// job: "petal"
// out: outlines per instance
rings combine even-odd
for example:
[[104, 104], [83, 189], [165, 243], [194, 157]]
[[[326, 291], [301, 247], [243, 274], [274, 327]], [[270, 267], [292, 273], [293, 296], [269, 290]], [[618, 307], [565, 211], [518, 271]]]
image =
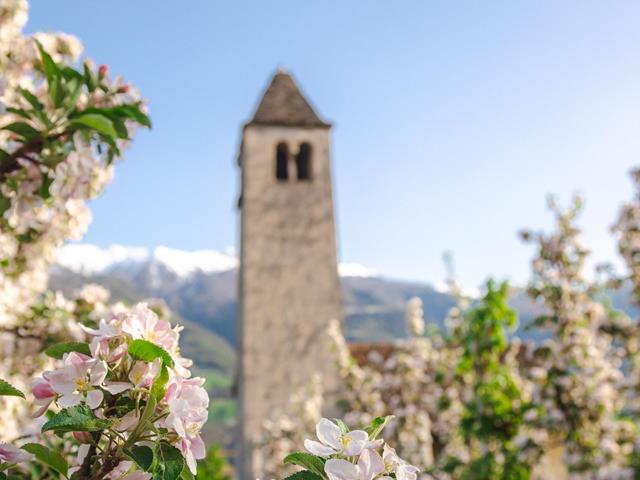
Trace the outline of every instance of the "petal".
[[383, 439], [376, 439], [378, 440], [371, 441], [367, 441], [364, 447], [364, 448], [369, 449], [377, 449], [383, 445], [384, 441]]
[[206, 449], [203, 441], [200, 436], [196, 436], [190, 440], [190, 448], [193, 453], [195, 459], [201, 459], [205, 458], [206, 454]]
[[383, 459], [385, 463], [390, 465], [395, 466], [401, 463], [400, 459], [397, 454], [396, 451], [387, 444], [385, 444], [383, 450]]
[[134, 386], [130, 383], [126, 382], [111, 382], [107, 384], [103, 386], [103, 388], [112, 394], [117, 394], [132, 388]]
[[90, 391], [87, 395], [86, 400], [87, 404], [92, 410], [98, 407], [102, 402], [104, 395], [102, 391], [98, 389]]
[[32, 418], [37, 418], [43, 415], [47, 410], [51, 402], [47, 402], [47, 403], [41, 406], [37, 411], [33, 413]]
[[53, 390], [58, 393], [63, 394], [70, 394], [76, 389], [75, 379], [72, 373], [67, 370], [69, 369], [63, 368], [63, 369], [52, 371], [47, 373], [47, 378]]
[[342, 446], [340, 441], [341, 433], [340, 427], [326, 418], [322, 418], [318, 423], [316, 427], [316, 434], [318, 439], [323, 443], [332, 447], [336, 450], [341, 450]]
[[83, 444], [78, 448], [77, 457], [77, 464], [81, 465], [84, 461], [88, 453], [90, 448], [90, 444]]
[[365, 449], [360, 456], [358, 462], [358, 466], [360, 469], [360, 480], [371, 480], [381, 473], [385, 470], [383, 459], [377, 451], [370, 449]]
[[133, 430], [136, 425], [137, 425], [138, 421], [137, 411], [133, 410], [124, 415], [120, 420], [116, 428], [117, 431], [123, 432], [129, 430]]
[[195, 458], [191, 450], [187, 449], [186, 455], [185, 457], [188, 467], [192, 474], [196, 475], [197, 473], [197, 463]]
[[325, 464], [325, 472], [328, 476], [330, 480], [358, 480], [359, 476], [359, 467], [343, 459], [329, 459]]
[[79, 394], [72, 393], [66, 394], [58, 398], [57, 402], [59, 406], [66, 407], [70, 407], [75, 406], [79, 404], [81, 400], [81, 396]]
[[328, 446], [324, 445], [319, 442], [307, 439], [303, 442], [305, 447], [310, 453], [323, 457], [327, 457], [331, 455], [336, 453], [336, 450]]
[[90, 372], [90, 381], [92, 385], [99, 385], [103, 382], [106, 377], [108, 369], [106, 362], [102, 361], [98, 361], [93, 367]]
[[417, 473], [419, 469], [411, 465], [405, 463], [400, 465], [396, 469], [396, 478], [399, 480], [417, 480]]
[[361, 430], [355, 430], [345, 435], [346, 438], [350, 439], [345, 450], [345, 454], [348, 456], [359, 455], [365, 447], [368, 442], [368, 435], [365, 431]]

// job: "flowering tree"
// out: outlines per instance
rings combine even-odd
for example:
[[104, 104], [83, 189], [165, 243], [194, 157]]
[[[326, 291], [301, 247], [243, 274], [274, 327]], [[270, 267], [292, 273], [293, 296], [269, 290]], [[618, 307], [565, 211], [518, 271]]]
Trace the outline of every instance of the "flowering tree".
[[[398, 444], [399, 453], [413, 463], [425, 466], [422, 477], [436, 479], [527, 479], [532, 478], [611, 479], [636, 478], [640, 471], [640, 449], [637, 441], [640, 391], [639, 323], [612, 309], [604, 286], [630, 286], [638, 303], [640, 259], [640, 194], [634, 200], [623, 207], [614, 228], [629, 274], [603, 283], [588, 280], [584, 272], [588, 251], [582, 246], [576, 221], [582, 205], [577, 198], [569, 209], [563, 211], [552, 199], [549, 205], [555, 216], [555, 228], [550, 232], [523, 232], [523, 238], [537, 247], [532, 264], [533, 274], [527, 293], [543, 311], [527, 328], [537, 330], [539, 341], [523, 343], [511, 334], [517, 323], [514, 311], [507, 305], [508, 287], [489, 283], [482, 299], [470, 303], [461, 297], [455, 282], [449, 282], [459, 304], [449, 312], [444, 333], [424, 326], [420, 300], [410, 300], [406, 315], [411, 337], [380, 350], [372, 347], [365, 362], [355, 360], [337, 323], [331, 325], [343, 387], [340, 406], [348, 423], [367, 423], [375, 416], [397, 415], [384, 432]], [[287, 425], [287, 446], [309, 433], [309, 422], [300, 422], [303, 403], [297, 410], [295, 404], [270, 425], [271, 445], [279, 441], [277, 425]], [[640, 192], [640, 174], [634, 171], [633, 177]]]
[[[57, 249], [65, 240], [81, 238], [90, 220], [90, 213], [85, 201], [97, 196], [112, 176], [113, 163], [130, 141], [136, 127], [151, 125], [136, 90], [119, 78], [112, 80], [105, 65], [95, 69], [89, 59], [76, 69], [82, 45], [71, 35], [38, 33], [30, 37], [22, 36], [21, 30], [27, 18], [26, 0], [8, 0], [0, 4], [0, 239], [0, 355], [8, 360], [0, 364], [0, 377], [25, 389], [24, 380], [39, 370], [52, 366], [37, 353], [48, 344], [66, 338], [77, 339], [81, 333], [75, 307], [58, 294], [43, 295], [47, 285], [49, 265], [54, 261]], [[0, 434], [0, 439], [10, 439], [17, 435], [21, 420], [26, 417], [25, 407], [17, 401], [0, 401], [0, 407], [12, 419]]]
[[120, 78], [112, 79], [106, 66], [95, 67], [89, 59], [77, 63], [83, 46], [72, 35], [39, 33], [27, 38], [21, 32], [27, 18], [26, 0], [7, 0], [0, 3], [0, 358], [0, 418], [0, 478], [146, 479], [150, 478], [175, 479], [196, 474], [196, 460], [206, 455], [199, 432], [207, 416], [208, 397], [199, 378], [190, 378], [190, 361], [181, 357], [178, 345], [180, 330], [143, 303], [127, 309], [122, 303], [107, 307], [108, 295], [100, 286], [86, 286], [71, 300], [46, 289], [49, 268], [64, 240], [81, 238], [91, 218], [86, 202], [100, 194], [113, 175], [113, 167], [139, 127], [151, 127], [145, 106], [136, 90]]

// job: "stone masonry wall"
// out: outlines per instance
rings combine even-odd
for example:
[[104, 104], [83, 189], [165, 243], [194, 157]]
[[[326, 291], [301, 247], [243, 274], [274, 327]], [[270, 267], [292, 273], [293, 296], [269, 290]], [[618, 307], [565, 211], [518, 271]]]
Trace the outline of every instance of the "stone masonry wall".
[[[330, 341], [326, 333], [329, 320], [342, 317], [341, 291], [337, 268], [335, 229], [330, 158], [330, 130], [321, 128], [312, 129], [265, 126], [250, 126], [245, 129], [240, 159], [242, 175], [240, 305], [240, 378], [239, 382], [241, 454], [241, 478], [248, 479], [261, 474], [250, 446], [263, 421], [275, 410], [284, 407], [292, 393], [309, 382], [313, 371], [322, 373], [329, 391], [336, 385], [335, 365], [330, 355]], [[294, 157], [303, 141], [312, 145], [312, 181], [297, 181]], [[287, 142], [290, 154], [289, 181], [278, 181], [275, 176], [275, 147], [282, 141]]]

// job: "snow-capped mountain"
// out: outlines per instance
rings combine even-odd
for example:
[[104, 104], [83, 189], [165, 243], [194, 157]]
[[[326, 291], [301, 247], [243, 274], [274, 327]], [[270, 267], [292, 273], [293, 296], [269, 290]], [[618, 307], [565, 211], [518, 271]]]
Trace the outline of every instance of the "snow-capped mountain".
[[[134, 301], [145, 298], [156, 297], [164, 299], [170, 307], [184, 319], [208, 328], [231, 343], [235, 343], [235, 325], [237, 273], [238, 258], [230, 251], [226, 253], [212, 250], [185, 251], [162, 246], [152, 249], [119, 245], [104, 247], [88, 244], [68, 244], [60, 249], [57, 261], [51, 272], [51, 286], [70, 294], [88, 281], [101, 284], [110, 290], [113, 298]], [[368, 287], [386, 282], [377, 278], [375, 271], [356, 263], [343, 263], [338, 266], [344, 284], [364, 285], [368, 281], [374, 282]], [[360, 295], [357, 290], [344, 292], [347, 305], [352, 298], [357, 304]], [[399, 306], [399, 318], [402, 319], [403, 300], [394, 302]]]
[[94, 275], [108, 272], [118, 268], [149, 263], [160, 264], [180, 278], [184, 278], [196, 272], [215, 273], [230, 270], [237, 266], [237, 258], [233, 255], [226, 254], [213, 250], [204, 250], [188, 251], [159, 246], [152, 250], [144, 247], [113, 245], [105, 248], [90, 244], [67, 244], [61, 248], [57, 260], [57, 264], [74, 272], [86, 275]]
[[[73, 272], [85, 275], [95, 275], [128, 268], [137, 268], [146, 264], [161, 266], [168, 272], [175, 274], [178, 278], [183, 279], [197, 273], [211, 274], [228, 271], [236, 268], [238, 264], [238, 259], [232, 252], [226, 253], [214, 250], [201, 250], [189, 251], [160, 246], [151, 249], [143, 247], [127, 246], [114, 244], [107, 247], [101, 247], [90, 244], [67, 244], [61, 248], [57, 260], [57, 264]], [[342, 277], [368, 277], [377, 276], [375, 271], [357, 263], [340, 263], [339, 272]]]

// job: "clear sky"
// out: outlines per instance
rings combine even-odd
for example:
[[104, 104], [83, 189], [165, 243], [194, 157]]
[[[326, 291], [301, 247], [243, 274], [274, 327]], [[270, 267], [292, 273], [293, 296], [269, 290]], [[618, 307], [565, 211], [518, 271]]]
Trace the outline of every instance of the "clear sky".
[[136, 1], [32, 0], [28, 31], [48, 30], [72, 32], [84, 42], [87, 54], [135, 83], [149, 100], [155, 129], [139, 135], [104, 196], [92, 204], [94, 220], [85, 240], [103, 246], [114, 243], [152, 247], [160, 244], [183, 249], [224, 249], [237, 243], [235, 208], [239, 176], [234, 163], [242, 122], [248, 119], [271, 74], [279, 65], [290, 69], [323, 117], [335, 123], [333, 151], [339, 247], [343, 261], [362, 263], [389, 276], [438, 282], [443, 279], [442, 251], [454, 251], [457, 272], [466, 286], [478, 285], [488, 274], [526, 281], [532, 248], [521, 244], [515, 233], [522, 227], [548, 227], [551, 218], [545, 209], [545, 195], [552, 191], [565, 201], [577, 190], [588, 198], [582, 224], [599, 260], [613, 257], [614, 245], [607, 232], [620, 203], [632, 195], [627, 173], [640, 159], [640, 1], [561, 1], [368, 1], [232, 0]]

